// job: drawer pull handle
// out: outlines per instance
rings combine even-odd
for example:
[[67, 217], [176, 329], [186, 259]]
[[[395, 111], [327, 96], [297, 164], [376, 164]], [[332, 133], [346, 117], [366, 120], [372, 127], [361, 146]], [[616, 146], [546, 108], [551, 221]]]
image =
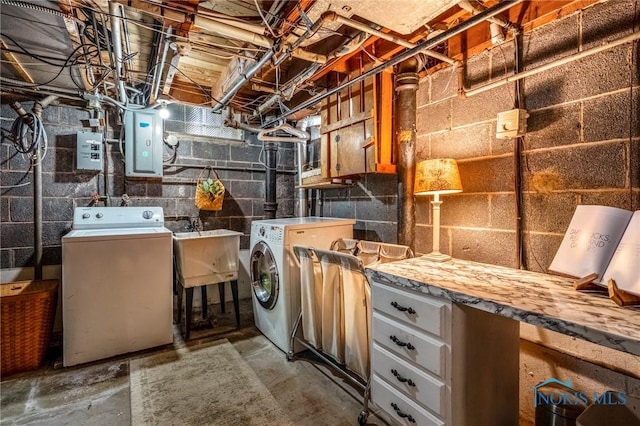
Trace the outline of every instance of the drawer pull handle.
[[410, 379], [405, 378], [400, 375], [397, 370], [393, 369], [391, 369], [392, 374], [397, 378], [397, 380], [403, 383], [407, 382], [407, 385], [414, 387], [416, 386], [414, 382]]
[[397, 338], [398, 337], [392, 335], [391, 337], [390, 335], [390, 339], [399, 346], [403, 347], [407, 346], [405, 347], [409, 350], [414, 350], [415, 348], [412, 344], [407, 342], [403, 342]]
[[411, 423], [416, 423], [415, 419], [409, 414], [403, 413], [397, 405], [398, 404], [392, 403], [391, 402], [391, 406], [401, 418], [405, 418]]
[[391, 301], [391, 306], [402, 312], [406, 312], [412, 315], [415, 314], [416, 314], [416, 312], [413, 308], [409, 307], [408, 308], [401, 305], [394, 301], [392, 303]]

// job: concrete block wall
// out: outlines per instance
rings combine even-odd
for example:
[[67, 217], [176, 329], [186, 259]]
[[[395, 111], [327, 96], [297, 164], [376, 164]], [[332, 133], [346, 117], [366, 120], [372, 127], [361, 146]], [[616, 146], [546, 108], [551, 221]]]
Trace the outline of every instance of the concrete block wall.
[[352, 187], [319, 191], [318, 197], [322, 199], [324, 216], [347, 218], [356, 218], [356, 223], [354, 227], [354, 238], [359, 239], [395, 243], [397, 236], [397, 182], [396, 175], [376, 174], [362, 176]]
[[[601, 204], [630, 209], [640, 207], [640, 174], [638, 155], [640, 151], [640, 92], [637, 45], [628, 43], [527, 78], [523, 81], [525, 108], [529, 111], [528, 131], [522, 142], [524, 201], [525, 257], [527, 269], [544, 272], [552, 260], [577, 204]], [[514, 108], [515, 84], [510, 83], [465, 99], [457, 98], [455, 77], [449, 68], [422, 78], [418, 92], [417, 143], [417, 159], [451, 157], [458, 159], [464, 193], [442, 196], [442, 250], [458, 258], [516, 267], [513, 139], [501, 140], [495, 138], [497, 113]], [[599, 4], [524, 35], [524, 69], [532, 69], [554, 60], [626, 35], [634, 30], [634, 1], [620, 1]], [[477, 88], [513, 72], [514, 43], [506, 43], [469, 59], [466, 65], [466, 83], [468, 88]], [[429, 197], [418, 197], [416, 201], [416, 251], [425, 253], [431, 249], [431, 223]]]
[[[76, 170], [76, 133], [91, 116], [86, 109], [61, 105], [51, 105], [43, 111], [43, 121], [48, 137], [49, 146], [43, 165], [43, 215], [44, 265], [56, 265], [61, 263], [61, 237], [70, 230], [74, 207], [90, 205], [92, 194], [109, 195], [109, 205], [120, 205], [122, 194], [128, 194], [132, 206], [152, 205], [164, 207], [165, 225], [175, 231], [184, 231], [193, 220], [199, 220], [204, 229], [225, 228], [244, 232], [245, 236], [241, 238], [241, 248], [248, 249], [251, 220], [263, 218], [264, 176], [261, 155], [262, 144], [252, 135], [246, 133], [243, 140], [231, 140], [193, 135], [193, 128], [199, 126], [200, 134], [206, 134], [208, 117], [206, 109], [172, 104], [170, 108], [172, 118], [166, 122], [165, 130], [177, 135], [179, 142], [176, 163], [201, 166], [230, 167], [252, 170], [230, 171], [218, 170], [218, 174], [227, 189], [222, 211], [199, 211], [194, 204], [195, 182], [202, 169], [169, 167], [164, 169], [164, 179], [129, 179], [124, 176], [124, 162], [117, 143], [106, 143], [105, 173]], [[4, 139], [0, 145], [0, 235], [0, 265], [2, 269], [33, 266], [33, 188], [31, 184], [15, 187], [9, 186], [33, 181], [28, 160], [18, 153], [8, 140]], [[293, 214], [294, 175], [279, 173], [277, 177], [278, 191], [278, 216], [289, 216]], [[279, 147], [278, 168], [284, 170], [294, 170], [294, 147], [284, 144]], [[3, 129], [10, 129], [17, 115], [8, 105], [1, 105], [0, 122]], [[112, 111], [108, 122], [115, 128], [115, 115]], [[30, 111], [32, 103], [23, 102], [25, 109]], [[110, 127], [109, 136], [115, 134]]]
[[[524, 79], [524, 104], [529, 113], [528, 131], [522, 140], [523, 215], [525, 268], [545, 273], [559, 246], [576, 206], [580, 204], [599, 204], [634, 210], [640, 209], [640, 73], [637, 45], [625, 44]], [[497, 113], [514, 108], [515, 86], [511, 83], [466, 99], [457, 98], [455, 77], [448, 68], [422, 78], [418, 95], [416, 159], [452, 157], [458, 160], [464, 193], [442, 196], [441, 250], [458, 258], [512, 267], [516, 267], [515, 210], [513, 140], [500, 140], [495, 137]], [[521, 414], [524, 419], [533, 419], [532, 388], [552, 376], [572, 379], [572, 383], [588, 392], [614, 389], [640, 397], [640, 359], [601, 347], [593, 357], [594, 346], [568, 337], [523, 327], [521, 358]], [[524, 35], [524, 69], [532, 69], [551, 61], [621, 37], [640, 29], [640, 11], [633, 0], [621, 0], [600, 3]], [[475, 88], [513, 73], [514, 43], [507, 43], [470, 58], [466, 65], [467, 88]], [[431, 250], [431, 224], [430, 197], [417, 197], [416, 202], [416, 252], [425, 253]]]

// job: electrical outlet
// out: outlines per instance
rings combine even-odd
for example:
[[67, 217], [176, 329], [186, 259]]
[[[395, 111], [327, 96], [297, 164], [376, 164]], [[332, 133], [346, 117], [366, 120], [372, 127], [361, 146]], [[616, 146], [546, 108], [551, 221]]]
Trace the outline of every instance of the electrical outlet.
[[497, 118], [497, 125], [496, 138], [501, 139], [507, 139], [519, 137], [526, 133], [527, 121], [529, 115], [525, 109], [515, 109], [498, 113]]

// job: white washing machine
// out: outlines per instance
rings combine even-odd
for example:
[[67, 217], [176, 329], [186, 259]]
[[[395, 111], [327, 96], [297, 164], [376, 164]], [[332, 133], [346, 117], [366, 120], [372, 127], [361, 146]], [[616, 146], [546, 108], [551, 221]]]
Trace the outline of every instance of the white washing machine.
[[74, 210], [73, 230], [62, 238], [62, 297], [63, 319], [63, 366], [70, 366], [170, 343], [173, 341], [172, 234], [165, 226], [162, 207], [79, 207]]
[[250, 265], [254, 319], [256, 327], [279, 348], [286, 353], [298, 352], [305, 349], [297, 343], [294, 348], [290, 348], [290, 338], [295, 321], [300, 311], [300, 278], [299, 269], [292, 248], [296, 244], [328, 249], [333, 241], [339, 238], [352, 238], [355, 220], [318, 217], [300, 217], [293, 218], [252, 221], [250, 244], [251, 248]]

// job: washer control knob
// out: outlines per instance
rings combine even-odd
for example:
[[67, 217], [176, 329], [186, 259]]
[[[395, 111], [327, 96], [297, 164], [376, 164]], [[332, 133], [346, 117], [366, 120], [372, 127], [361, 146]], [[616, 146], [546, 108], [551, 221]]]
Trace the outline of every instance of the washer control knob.
[[103, 213], [99, 212], [97, 213], [96, 214], [96, 218], [100, 219], [101, 218], [103, 217]]
[[85, 213], [82, 215], [82, 219], [86, 219], [90, 218], [90, 214], [89, 213]]
[[259, 234], [260, 236], [264, 236], [265, 234], [265, 230], [264, 226], [261, 226], [259, 230]]
[[144, 210], [146, 211], [143, 211], [142, 215], [144, 219], [152, 219], [153, 217], [153, 211], [149, 210]]

